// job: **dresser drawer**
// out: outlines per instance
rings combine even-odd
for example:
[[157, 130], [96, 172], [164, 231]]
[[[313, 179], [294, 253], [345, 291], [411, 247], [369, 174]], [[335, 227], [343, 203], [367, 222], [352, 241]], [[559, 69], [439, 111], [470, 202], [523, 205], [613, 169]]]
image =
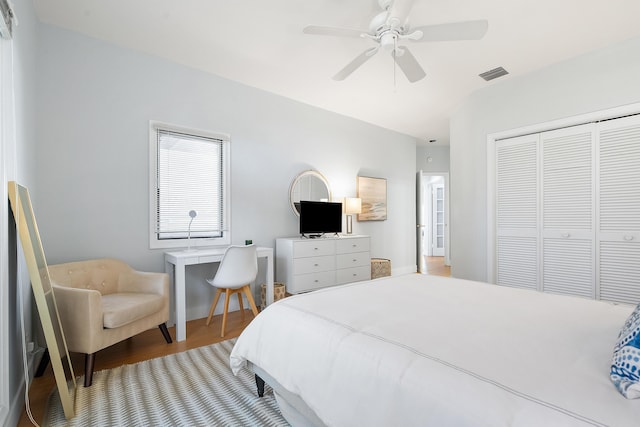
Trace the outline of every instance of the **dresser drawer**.
[[371, 276], [370, 266], [363, 266], [359, 267], [355, 267], [351, 268], [340, 269], [336, 271], [336, 284], [342, 284], [359, 281], [366, 280], [370, 280]]
[[294, 258], [293, 263], [293, 274], [295, 275], [326, 271], [333, 271], [336, 267], [336, 258], [333, 256], [313, 256], [315, 257], [298, 258]]
[[370, 238], [347, 238], [345, 239], [338, 239], [336, 242], [336, 253], [341, 254], [345, 253], [364, 252], [368, 252], [370, 249]]
[[370, 252], [358, 252], [356, 253], [340, 254], [336, 256], [336, 268], [340, 269], [354, 267], [366, 266], [370, 266]]
[[298, 241], [293, 243], [293, 258], [311, 257], [318, 256], [333, 255], [335, 252], [335, 240], [325, 240], [317, 239], [319, 240]]
[[326, 272], [322, 272], [306, 274], [295, 275], [292, 285], [287, 284], [287, 290], [291, 293], [297, 293], [314, 290], [335, 285], [336, 283], [334, 271], [328, 271]]

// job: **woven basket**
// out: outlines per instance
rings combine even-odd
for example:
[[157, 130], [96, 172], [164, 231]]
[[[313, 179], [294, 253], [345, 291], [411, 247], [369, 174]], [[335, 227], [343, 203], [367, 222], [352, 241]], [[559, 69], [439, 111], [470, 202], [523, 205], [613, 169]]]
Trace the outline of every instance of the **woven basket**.
[[371, 277], [372, 279], [389, 276], [391, 275], [391, 263], [389, 259], [375, 258], [371, 258]]
[[[285, 298], [286, 294], [285, 283], [275, 282], [274, 285], [274, 302], [279, 300]], [[266, 284], [261, 284], [261, 300], [260, 309], [263, 310], [266, 306]]]

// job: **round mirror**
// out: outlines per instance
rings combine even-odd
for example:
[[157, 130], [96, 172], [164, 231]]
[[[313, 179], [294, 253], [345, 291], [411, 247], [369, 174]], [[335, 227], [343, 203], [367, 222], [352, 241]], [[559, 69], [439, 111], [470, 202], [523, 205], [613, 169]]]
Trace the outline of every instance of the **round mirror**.
[[331, 193], [328, 181], [326, 179], [321, 173], [313, 170], [309, 170], [301, 173], [294, 179], [291, 185], [289, 198], [292, 209], [297, 216], [299, 216], [299, 203], [301, 200], [310, 201], [331, 201]]

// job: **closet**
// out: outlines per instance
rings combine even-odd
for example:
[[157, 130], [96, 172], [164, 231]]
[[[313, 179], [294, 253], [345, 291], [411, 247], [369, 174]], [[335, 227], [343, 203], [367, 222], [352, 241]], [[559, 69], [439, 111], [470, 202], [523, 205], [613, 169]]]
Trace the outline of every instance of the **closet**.
[[612, 301], [631, 303], [640, 303], [640, 116], [636, 115], [495, 141], [493, 154], [495, 175], [491, 181], [495, 186], [495, 279], [497, 284]]

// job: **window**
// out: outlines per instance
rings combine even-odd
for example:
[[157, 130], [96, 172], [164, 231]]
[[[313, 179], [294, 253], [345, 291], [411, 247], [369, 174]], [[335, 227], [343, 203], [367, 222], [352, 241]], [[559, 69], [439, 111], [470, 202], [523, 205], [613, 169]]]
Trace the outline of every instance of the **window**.
[[150, 248], [225, 245], [230, 244], [229, 203], [229, 136], [183, 128], [156, 122], [150, 122]]

